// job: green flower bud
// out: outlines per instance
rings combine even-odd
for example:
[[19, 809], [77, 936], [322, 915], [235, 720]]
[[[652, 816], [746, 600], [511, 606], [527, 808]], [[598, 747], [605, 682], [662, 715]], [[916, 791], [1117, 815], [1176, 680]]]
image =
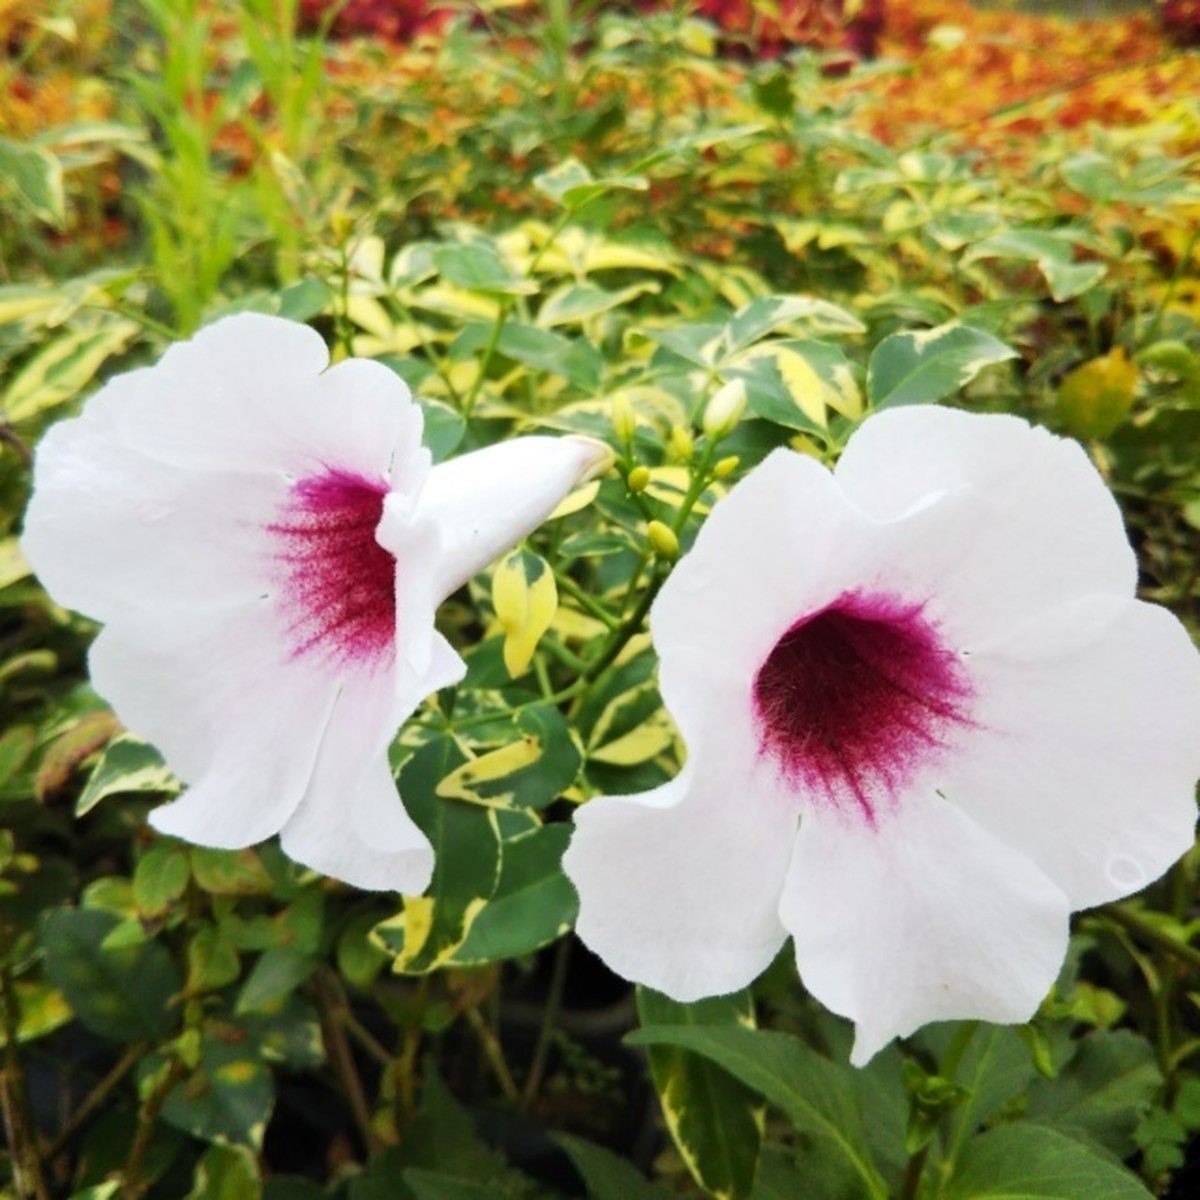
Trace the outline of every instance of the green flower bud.
[[663, 522], [653, 519], [648, 525], [647, 531], [650, 543], [658, 557], [670, 561], [678, 557], [679, 551], [678, 539], [673, 530]]

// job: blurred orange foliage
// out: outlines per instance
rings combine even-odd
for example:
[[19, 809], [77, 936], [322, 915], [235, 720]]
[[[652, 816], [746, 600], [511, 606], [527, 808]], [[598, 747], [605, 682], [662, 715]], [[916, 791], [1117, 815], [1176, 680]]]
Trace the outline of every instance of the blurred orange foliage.
[[889, 5], [880, 48], [883, 58], [903, 60], [908, 69], [889, 75], [850, 78], [845, 85], [861, 98], [863, 123], [877, 138], [903, 147], [951, 130], [984, 150], [1011, 154], [1052, 131], [1085, 130], [1090, 122], [1123, 129], [1161, 118], [1174, 103], [1200, 96], [1200, 58], [1179, 52], [1153, 11], [1100, 19], [1070, 19], [977, 9], [963, 0], [909, 0]]

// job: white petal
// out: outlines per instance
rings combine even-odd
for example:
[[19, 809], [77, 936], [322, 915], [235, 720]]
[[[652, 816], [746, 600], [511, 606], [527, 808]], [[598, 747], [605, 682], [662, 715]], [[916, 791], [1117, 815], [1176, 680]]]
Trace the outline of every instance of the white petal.
[[[265, 523], [286, 498], [286, 480], [266, 474], [190, 472], [144, 454], [121, 441], [101, 409], [83, 419], [61, 423], [49, 431], [38, 450], [35, 492], [26, 514], [22, 546], [47, 590], [61, 603], [106, 622], [147, 606], [194, 608], [253, 597], [267, 588]], [[260, 523], [246, 518], [261, 513]]]
[[189, 787], [178, 800], [151, 813], [154, 827], [202, 845], [232, 848], [250, 845], [276, 833], [298, 805], [306, 787], [335, 694], [326, 679], [284, 658], [259, 610], [229, 609], [218, 627], [173, 614], [168, 627], [147, 613], [136, 630], [107, 626], [92, 646], [89, 671], [97, 691], [110, 701], [121, 721], [161, 749], [168, 763]]
[[849, 501], [880, 521], [892, 521], [942, 495], [946, 505], [959, 505], [959, 496], [969, 496], [969, 504], [962, 504], [958, 528], [947, 522], [942, 540], [924, 547], [921, 565], [946, 610], [954, 609], [959, 628], [987, 632], [1009, 628], [1044, 608], [1092, 592], [1132, 596], [1136, 581], [1136, 566], [1115, 501], [1080, 446], [1010, 416], [972, 414], [932, 406], [890, 410], [870, 417], [852, 436], [834, 474]]
[[771, 961], [786, 937], [776, 912], [776, 902], [789, 859], [795, 824], [795, 811], [767, 791], [755, 792], [745, 777], [738, 778], [733, 765], [716, 756], [700, 767], [691, 763], [665, 787], [636, 796], [595, 798], [576, 812], [575, 829], [562, 866], [581, 897], [577, 934], [614, 972], [684, 1002], [733, 991], [749, 984]]
[[[429, 885], [434, 863], [432, 846], [404, 809], [388, 764], [387, 748], [394, 732], [426, 694], [452, 681], [445, 676], [425, 678], [408, 698], [395, 697], [392, 681], [384, 671], [345, 686], [323, 737], [309, 786], [298, 809], [281, 831], [282, 849], [294, 860], [360, 888], [419, 894]], [[455, 666], [438, 651], [438, 664], [461, 675], [461, 661], [454, 655]]]
[[751, 721], [750, 691], [756, 672], [777, 641], [800, 616], [817, 611], [870, 576], [875, 526], [843, 500], [831, 474], [815, 461], [786, 449], [774, 452], [714, 507], [691, 549], [675, 567], [651, 609], [650, 630], [660, 658], [660, 683], [664, 700], [691, 748], [708, 738], [713, 725]]
[[379, 364], [350, 360], [320, 375], [327, 356], [323, 341], [312, 329], [283, 320], [247, 314], [223, 320], [169, 350], [158, 365], [115, 378], [87, 403], [81, 416], [52, 428], [39, 447], [23, 545], [42, 581], [59, 601], [106, 622], [149, 605], [190, 607], [256, 597], [266, 590], [264, 538], [296, 478], [337, 469], [416, 493], [424, 481], [429, 454], [420, 447], [421, 415], [400, 378]]
[[856, 1037], [851, 1062], [861, 1066], [896, 1036], [905, 1036], [929, 1021], [972, 1018], [1015, 1023], [1029, 1019], [1053, 982], [1065, 954], [1068, 934], [1067, 898], [1028, 859], [1000, 843], [943, 800], [913, 794], [875, 831], [824, 813], [803, 819], [779, 913], [794, 939], [798, 966], [806, 988], [828, 1008], [856, 1022]]
[[[530, 437], [518, 438], [463, 455], [433, 468], [418, 502], [415, 520], [432, 522], [437, 529], [440, 548], [434, 590], [439, 602], [537, 527], [552, 512], [575, 484], [609, 460], [609, 450], [601, 443], [583, 437]], [[377, 536], [381, 544], [403, 562], [415, 514], [397, 512], [387, 508]]]
[[1005, 842], [1028, 855], [1067, 892], [1073, 910], [1107, 902], [1138, 890], [1160, 875], [1192, 845], [1196, 815], [1194, 786], [1200, 771], [1200, 659], [1184, 627], [1165, 609], [1135, 601], [1096, 597], [1059, 607], [993, 644], [973, 649], [969, 662], [979, 685], [976, 733], [950, 761], [939, 787], [948, 799]]

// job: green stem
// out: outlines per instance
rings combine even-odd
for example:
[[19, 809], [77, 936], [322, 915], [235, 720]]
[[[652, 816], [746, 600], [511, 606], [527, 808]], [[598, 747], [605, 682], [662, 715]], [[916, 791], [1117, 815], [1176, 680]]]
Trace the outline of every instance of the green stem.
[[620, 627], [620, 621], [612, 616], [607, 609], [581, 588], [567, 574], [556, 571], [554, 576], [561, 591], [572, 597], [587, 613], [603, 623], [610, 630], [614, 630]]
[[187, 1068], [179, 1058], [172, 1059], [165, 1073], [139, 1110], [136, 1133], [124, 1169], [124, 1189], [121, 1194], [123, 1200], [139, 1200], [150, 1187], [150, 1181], [142, 1178], [147, 1156], [161, 1111], [171, 1091], [187, 1074]]
[[509, 1069], [498, 1039], [477, 1008], [467, 1008], [465, 1013], [468, 1023], [479, 1040], [485, 1058], [505, 1096], [511, 1103], [520, 1104], [521, 1094]]
[[528, 1110], [536, 1098], [545, 1072], [554, 1024], [557, 1019], [563, 996], [570, 950], [570, 939], [566, 936], [560, 940], [556, 949], [551, 980], [530, 1068], [520, 1099], [520, 1108]]
[[1142, 942], [1165, 952], [1185, 964], [1193, 970], [1200, 971], [1200, 949], [1180, 941], [1134, 910], [1118, 905], [1109, 905], [1100, 910], [1099, 915], [1121, 926]]
[[1171, 302], [1182, 279], [1187, 272], [1192, 253], [1200, 236], [1200, 225], [1196, 225], [1192, 231], [1187, 244], [1178, 261], [1161, 300], [1157, 307], [1145, 332], [1139, 340], [1139, 348], [1152, 343], [1168, 307]]

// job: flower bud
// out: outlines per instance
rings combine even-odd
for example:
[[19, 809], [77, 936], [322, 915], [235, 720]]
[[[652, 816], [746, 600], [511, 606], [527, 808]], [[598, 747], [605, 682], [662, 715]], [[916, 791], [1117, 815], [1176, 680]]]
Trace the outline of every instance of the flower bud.
[[729, 435], [735, 428], [745, 409], [747, 401], [745, 383], [740, 379], [735, 379], [719, 388], [708, 402], [703, 418], [702, 425], [704, 433], [715, 440], [719, 440]]
[[631, 444], [636, 428], [636, 416], [632, 405], [626, 393], [620, 392], [614, 396], [611, 407], [611, 419], [614, 431], [619, 442], [622, 446], [627, 447]]
[[677, 536], [671, 528], [659, 520], [652, 520], [648, 525], [647, 531], [650, 543], [658, 557], [670, 561], [678, 557], [679, 551], [679, 545]]
[[671, 429], [669, 441], [670, 448], [676, 458], [685, 463], [690, 462], [694, 451], [694, 444], [691, 434], [680, 426], [676, 425]]
[[713, 472], [714, 477], [718, 479], [724, 479], [729, 477], [738, 468], [741, 458], [737, 455], [732, 455], [721, 459], [714, 465]]
[[637, 493], [645, 490], [651, 479], [651, 474], [648, 468], [642, 464], [631, 470], [627, 478], [627, 485], [630, 492]]

